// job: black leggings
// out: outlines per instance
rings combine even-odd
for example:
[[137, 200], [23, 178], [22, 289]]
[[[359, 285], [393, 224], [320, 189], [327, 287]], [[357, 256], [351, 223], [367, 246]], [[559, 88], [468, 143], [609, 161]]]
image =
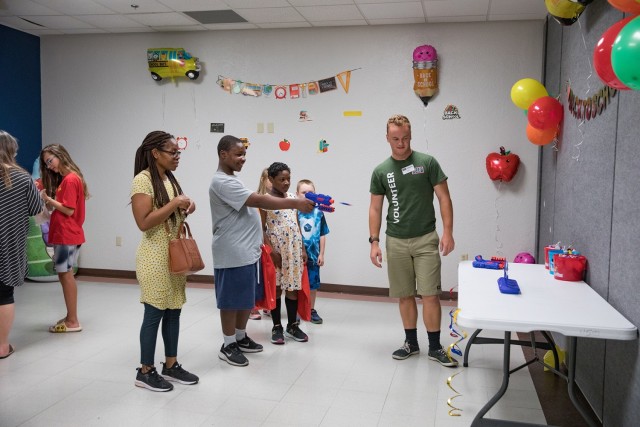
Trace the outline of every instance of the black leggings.
[[176, 357], [177, 354], [181, 309], [170, 309], [162, 310], [148, 304], [144, 303], [145, 308], [142, 326], [140, 332], [141, 358], [141, 364], [150, 366], [154, 364], [154, 359], [158, 329], [162, 320], [162, 335], [164, 343], [166, 357]]

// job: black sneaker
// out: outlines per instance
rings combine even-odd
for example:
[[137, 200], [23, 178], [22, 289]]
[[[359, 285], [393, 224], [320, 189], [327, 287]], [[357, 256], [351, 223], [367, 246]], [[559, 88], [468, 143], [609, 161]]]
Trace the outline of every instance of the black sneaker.
[[307, 342], [308, 340], [308, 336], [299, 328], [299, 324], [298, 322], [294, 322], [293, 324], [287, 326], [285, 333], [286, 336], [295, 340], [295, 341], [302, 342]]
[[196, 375], [192, 374], [184, 369], [183, 369], [181, 365], [176, 361], [170, 369], [166, 367], [165, 363], [162, 363], [163, 367], [162, 371], [162, 375], [167, 377], [166, 379], [169, 381], [173, 381], [178, 382], [182, 384], [190, 385], [198, 383], [199, 379]]
[[161, 392], [165, 392], [173, 390], [173, 385], [171, 384], [158, 374], [154, 366], [148, 372], [143, 374], [141, 368], [137, 368], [137, 374], [136, 379], [134, 384], [139, 387], [148, 389], [152, 391]]
[[405, 341], [401, 348], [395, 351], [392, 355], [393, 358], [397, 360], [402, 360], [406, 359], [411, 356], [420, 353], [419, 346], [411, 344], [407, 341]]
[[320, 317], [315, 309], [311, 309], [311, 323], [317, 324], [321, 324], [323, 323], [323, 319]]
[[458, 361], [452, 357], [449, 357], [442, 347], [440, 349], [433, 351], [429, 351], [428, 354], [429, 359], [439, 362], [442, 365], [448, 367], [458, 367]]
[[271, 343], [278, 345], [282, 345], [285, 343], [284, 338], [283, 329], [282, 325], [276, 325], [272, 328], [272, 332]]
[[223, 360], [230, 364], [234, 366], [246, 366], [250, 363], [245, 356], [241, 352], [237, 342], [234, 342], [225, 347], [223, 344], [218, 355], [219, 359]]
[[237, 342], [239, 348], [241, 352], [246, 353], [255, 353], [263, 351], [263, 345], [259, 344], [254, 341], [247, 335], [245, 335], [245, 338]]

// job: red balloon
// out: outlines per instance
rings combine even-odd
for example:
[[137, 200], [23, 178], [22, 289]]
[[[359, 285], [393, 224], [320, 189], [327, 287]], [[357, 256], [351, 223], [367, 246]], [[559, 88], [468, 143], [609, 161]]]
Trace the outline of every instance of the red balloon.
[[541, 129], [537, 129], [528, 124], [526, 131], [528, 140], [533, 144], [542, 146], [548, 144], [553, 141], [557, 133], [557, 128]]
[[527, 116], [530, 125], [537, 129], [556, 129], [563, 118], [563, 108], [559, 101], [549, 95], [545, 97], [542, 97], [533, 102], [529, 108]]
[[634, 14], [640, 14], [640, 2], [637, 0], [607, 0], [611, 5], [621, 11]]
[[611, 59], [612, 46], [619, 33], [624, 26], [636, 16], [632, 16], [623, 19], [617, 22], [604, 32], [594, 49], [594, 54], [593, 58], [594, 68], [601, 80], [607, 85], [619, 90], [631, 90], [618, 79], [613, 70]]

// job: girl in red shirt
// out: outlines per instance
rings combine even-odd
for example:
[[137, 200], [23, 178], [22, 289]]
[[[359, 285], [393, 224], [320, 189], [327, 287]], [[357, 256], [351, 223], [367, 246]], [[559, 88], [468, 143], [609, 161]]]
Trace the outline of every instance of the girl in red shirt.
[[79, 168], [74, 162], [65, 148], [57, 144], [52, 144], [43, 148], [40, 155], [40, 166], [43, 188], [40, 195], [48, 208], [52, 210], [49, 229], [48, 243], [54, 247], [54, 263], [63, 291], [67, 312], [66, 316], [50, 327], [49, 331], [53, 333], [78, 332], [82, 330], [77, 311], [77, 286], [73, 270], [77, 263], [80, 247], [85, 241], [84, 231], [82, 227], [85, 217], [85, 201], [89, 196], [87, 185]]

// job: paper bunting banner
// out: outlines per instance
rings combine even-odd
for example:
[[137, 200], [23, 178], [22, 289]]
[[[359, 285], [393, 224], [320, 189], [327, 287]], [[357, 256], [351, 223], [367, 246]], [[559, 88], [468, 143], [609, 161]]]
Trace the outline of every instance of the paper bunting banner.
[[352, 71], [359, 70], [360, 68], [353, 69], [341, 72], [334, 76], [323, 79], [301, 83], [251, 83], [219, 75], [217, 82], [218, 86], [225, 91], [231, 94], [242, 94], [246, 96], [259, 97], [261, 96], [270, 97], [272, 93], [276, 99], [290, 99], [307, 98], [308, 95], [315, 95], [335, 90], [338, 88], [338, 81], [345, 93], [349, 93], [351, 75]]
[[573, 91], [569, 83], [567, 83], [567, 88], [568, 108], [570, 113], [578, 120], [588, 120], [593, 119], [598, 115], [602, 114], [613, 97], [617, 94], [618, 90], [614, 88], [604, 85], [596, 94], [589, 98], [585, 99], [580, 99]]
[[186, 149], [188, 145], [188, 141], [187, 137], [179, 136], [175, 138], [175, 139], [178, 146], [178, 149], [182, 151]]
[[319, 80], [318, 83], [320, 92], [322, 93], [333, 90], [337, 89], [336, 77], [332, 77], [327, 79]]
[[344, 71], [346, 72], [339, 73], [337, 76], [338, 79], [346, 94], [347, 92], [348, 94], [349, 88], [351, 75], [351, 71]]

